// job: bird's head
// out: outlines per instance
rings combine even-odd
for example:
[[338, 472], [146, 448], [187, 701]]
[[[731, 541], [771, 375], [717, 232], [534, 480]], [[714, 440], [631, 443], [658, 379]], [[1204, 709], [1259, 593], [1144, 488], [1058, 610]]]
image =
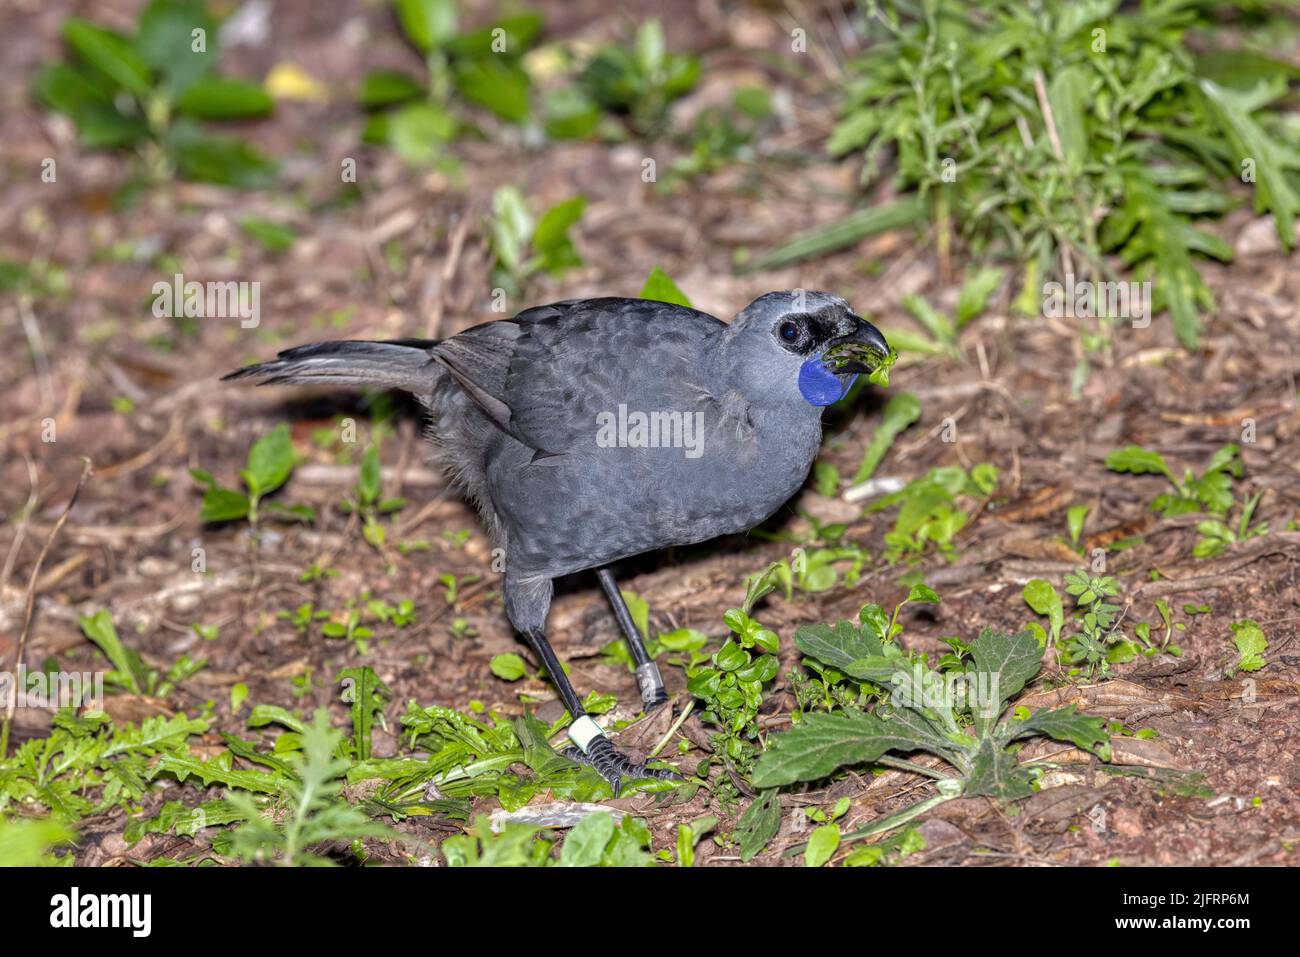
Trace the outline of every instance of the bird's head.
[[856, 315], [844, 299], [826, 292], [795, 290], [767, 293], [742, 310], [727, 331], [726, 362], [728, 372], [749, 398], [768, 396], [783, 401], [800, 397], [809, 405], [819, 407], [832, 404], [844, 396], [858, 374], [882, 374], [892, 364], [895, 355], [877, 328]]

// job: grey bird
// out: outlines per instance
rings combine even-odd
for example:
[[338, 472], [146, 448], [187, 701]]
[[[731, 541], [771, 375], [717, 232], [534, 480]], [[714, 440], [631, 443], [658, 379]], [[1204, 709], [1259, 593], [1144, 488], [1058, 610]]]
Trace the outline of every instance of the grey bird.
[[509, 319], [487, 322], [444, 340], [332, 341], [301, 346], [225, 377], [262, 383], [394, 388], [412, 393], [428, 411], [434, 461], [476, 506], [493, 545], [504, 550], [504, 599], [507, 616], [542, 661], [572, 718], [570, 757], [593, 765], [618, 793], [622, 777], [671, 777], [673, 772], [634, 763], [616, 749], [586, 712], [544, 633], [556, 577], [595, 569], [637, 665], [638, 684], [647, 711], [666, 700], [664, 686], [609, 569], [614, 562], [649, 551], [748, 530], [768, 518], [802, 486], [820, 446], [822, 408], [844, 397], [855, 376], [889, 362], [890, 350], [879, 330], [853, 313], [845, 299], [826, 293], [798, 290], [763, 294], [728, 324], [701, 311], [651, 300], [598, 297], [530, 308]]

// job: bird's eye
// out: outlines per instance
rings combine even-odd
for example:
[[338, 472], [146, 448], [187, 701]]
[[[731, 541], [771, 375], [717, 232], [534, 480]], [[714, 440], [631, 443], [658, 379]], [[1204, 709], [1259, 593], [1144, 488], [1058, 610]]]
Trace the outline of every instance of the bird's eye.
[[794, 322], [786, 321], [779, 327], [779, 334], [784, 341], [788, 342], [792, 342], [796, 341], [799, 335], [799, 328]]

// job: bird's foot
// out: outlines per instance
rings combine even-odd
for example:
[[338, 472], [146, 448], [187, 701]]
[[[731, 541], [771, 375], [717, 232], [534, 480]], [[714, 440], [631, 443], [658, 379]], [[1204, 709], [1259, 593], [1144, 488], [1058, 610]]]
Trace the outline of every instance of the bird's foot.
[[656, 663], [648, 662], [637, 667], [636, 674], [643, 704], [643, 709], [647, 714], [669, 700], [662, 677]]
[[620, 794], [623, 778], [679, 781], [683, 779], [674, 771], [666, 768], [649, 768], [643, 763], [635, 763], [616, 748], [602, 732], [591, 737], [585, 742], [585, 748], [574, 747], [564, 750], [563, 755], [571, 760], [591, 766], [611, 785], [615, 798]]

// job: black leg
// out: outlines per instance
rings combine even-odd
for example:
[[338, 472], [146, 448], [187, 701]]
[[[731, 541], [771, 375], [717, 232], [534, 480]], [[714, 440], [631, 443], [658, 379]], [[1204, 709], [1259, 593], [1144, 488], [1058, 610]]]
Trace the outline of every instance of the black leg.
[[540, 629], [525, 632], [524, 637], [540, 658], [567, 709], [575, 720], [587, 715], [572, 684], [560, 663], [544, 633]]
[[563, 754], [572, 760], [591, 765], [610, 785], [616, 797], [620, 792], [622, 778], [651, 778], [663, 780], [680, 780], [679, 776], [667, 769], [653, 769], [633, 762], [614, 747], [602, 730], [585, 711], [575, 690], [543, 632], [539, 628], [524, 633], [524, 637], [541, 659], [567, 709], [574, 718], [569, 735], [576, 747], [564, 750]]
[[636, 665], [636, 672], [644, 709], [648, 711], [667, 701], [666, 690], [657, 664], [650, 658], [643, 639], [634, 622], [611, 571], [607, 568], [597, 569], [597, 576], [612, 606], [616, 618], [623, 632]]

